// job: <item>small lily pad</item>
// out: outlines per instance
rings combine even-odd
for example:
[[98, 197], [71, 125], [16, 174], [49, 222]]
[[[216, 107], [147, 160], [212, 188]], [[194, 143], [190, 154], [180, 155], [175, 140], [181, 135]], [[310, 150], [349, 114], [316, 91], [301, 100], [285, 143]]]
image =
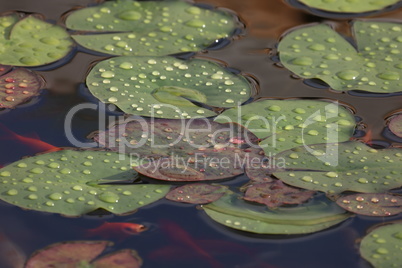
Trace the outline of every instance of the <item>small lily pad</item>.
[[239, 123], [253, 133], [262, 140], [259, 144], [264, 149], [266, 157], [270, 157], [282, 151], [305, 144], [305, 145], [326, 142], [335, 142], [348, 140], [353, 134], [355, 123], [353, 116], [347, 109], [334, 103], [314, 100], [264, 100], [227, 110], [217, 117], [215, 121], [220, 123], [233, 122]]
[[224, 195], [228, 191], [227, 187], [218, 185], [202, 184], [189, 184], [182, 186], [178, 187], [170, 191], [166, 196], [166, 198], [172, 201], [185, 203], [198, 204], [204, 204], [216, 201]]
[[332, 1], [324, 0], [297, 0], [300, 2], [310, 7], [331, 12], [353, 13], [357, 13], [373, 11], [380, 10], [397, 3], [400, 0], [385, 0], [375, 1], [357, 0], [359, 1], [341, 0]]
[[272, 182], [257, 183], [252, 185], [248, 187], [245, 193], [244, 200], [264, 204], [270, 208], [275, 208], [284, 205], [293, 204], [300, 204], [307, 201], [309, 199], [314, 195], [315, 191], [308, 191], [285, 185], [283, 182], [277, 180]]
[[394, 117], [389, 121], [389, 125], [388, 126], [391, 132], [398, 137], [402, 138], [402, 115], [398, 115]]
[[303, 234], [315, 232], [331, 227], [347, 219], [350, 215], [333, 203], [326, 201], [313, 201], [297, 207], [291, 208], [278, 208], [273, 211], [269, 210], [266, 206], [258, 206], [249, 204], [242, 200], [235, 194], [227, 194], [218, 200], [202, 207], [206, 213], [214, 220], [228, 227], [244, 231], [262, 234]]
[[355, 141], [350, 141], [337, 144], [320, 144], [308, 147], [301, 147], [286, 151], [274, 157], [286, 159], [286, 169], [274, 171], [273, 175], [288, 184], [298, 187], [311, 190], [320, 191], [332, 194], [338, 194], [344, 191], [353, 191], [365, 193], [380, 193], [394, 188], [398, 188], [402, 186], [402, 150], [397, 148], [391, 149], [374, 149], [362, 143]]
[[102, 145], [112, 150], [149, 160], [135, 167], [138, 172], [147, 176], [157, 179], [173, 181], [190, 181], [213, 180], [233, 177], [244, 172], [243, 168], [252, 161], [261, 162], [264, 156], [262, 150], [257, 144], [257, 137], [239, 125], [235, 124], [222, 124], [214, 122], [206, 119], [177, 120], [161, 119], [138, 119], [119, 124], [108, 130], [98, 134], [93, 138]]
[[47, 64], [58, 60], [66, 56], [71, 49], [73, 42], [67, 32], [62, 27], [45, 22], [33, 16], [28, 16], [22, 19], [16, 14], [0, 16], [0, 64], [19, 66], [35, 66]]
[[221, 38], [228, 37], [235, 29], [236, 23], [232, 15], [220, 10], [211, 10], [198, 7], [184, 1], [107, 1], [97, 6], [80, 9], [69, 15], [66, 21], [66, 26], [71, 29], [90, 32], [86, 35], [73, 35], [74, 39], [81, 45], [92, 50], [114, 55], [165, 55], [182, 52], [197, 51], [205, 48], [210, 44]]
[[378, 227], [368, 234], [363, 238], [360, 244], [360, 252], [361, 256], [369, 262], [376, 268], [393, 267], [399, 267], [402, 262], [401, 247], [402, 249], [402, 224], [398, 223], [399, 224], [391, 224], [383, 226]]
[[104, 267], [117, 268], [137, 268], [141, 266], [142, 262], [136, 251], [127, 249], [122, 250], [108, 254], [99, 258], [98, 257], [106, 248], [106, 247], [111, 245], [112, 243], [108, 241], [72, 241], [68, 242], [65, 242], [53, 244], [47, 247], [34, 252], [27, 262], [25, 268], [50, 267], [87, 267], [100, 268]]
[[43, 88], [45, 83], [43, 79], [33, 72], [29, 70], [22, 68], [18, 68], [14, 70], [1, 76], [0, 77], [0, 108], [14, 108], [19, 105], [27, 101], [34, 96], [38, 95], [41, 88]]
[[358, 90], [381, 93], [391, 93], [401, 91], [402, 81], [402, 64], [399, 63], [401, 59], [398, 47], [402, 40], [401, 32], [402, 27], [401, 23], [395, 23], [375, 21], [354, 21], [352, 30], [356, 41], [356, 48], [326, 24], [317, 24], [295, 29], [283, 37], [279, 44], [278, 49], [280, 56], [280, 60], [284, 66], [299, 76], [306, 78], [313, 78], [320, 79], [330, 85], [332, 89], [339, 91]]
[[94, 151], [82, 151], [64, 150], [22, 159], [0, 169], [0, 180], [2, 187], [0, 194], [0, 199], [23, 208], [56, 213], [72, 216], [78, 216], [102, 208], [113, 213], [119, 214], [131, 212], [161, 198], [168, 192], [170, 187], [166, 185], [136, 184], [112, 185], [102, 184], [113, 182], [125, 181], [131, 182], [137, 177], [137, 173], [132, 169], [130, 157], [112, 152]]
[[372, 194], [356, 194], [344, 196], [336, 200], [337, 204], [346, 210], [357, 214], [371, 216], [379, 216], [381, 217], [394, 215], [398, 214], [402, 212], [402, 196], [390, 194]]
[[214, 62], [198, 59], [182, 60], [172, 57], [116, 57], [101, 62], [95, 65], [87, 77], [86, 82], [91, 93], [101, 101], [107, 103], [112, 103], [119, 107], [122, 111], [128, 114], [176, 119], [198, 117], [206, 117], [216, 115], [214, 111], [201, 107], [195, 103], [205, 104], [209, 106], [224, 107], [233, 107], [249, 99], [251, 92], [251, 85], [244, 77], [231, 73]]

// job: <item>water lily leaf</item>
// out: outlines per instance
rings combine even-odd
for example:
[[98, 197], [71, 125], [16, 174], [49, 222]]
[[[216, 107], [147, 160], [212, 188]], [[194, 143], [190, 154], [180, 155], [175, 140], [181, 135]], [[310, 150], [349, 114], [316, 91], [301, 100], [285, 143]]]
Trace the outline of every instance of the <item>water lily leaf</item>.
[[68, 16], [66, 24], [69, 29], [91, 32], [89, 35], [73, 35], [74, 39], [81, 45], [92, 50], [114, 55], [166, 55], [180, 52], [197, 51], [205, 48], [216, 40], [221, 38], [228, 37], [235, 29], [236, 23], [232, 15], [226, 12], [215, 10], [209, 10], [197, 7], [184, 1], [108, 1], [100, 5], [79, 10]]
[[137, 255], [136, 251], [127, 249], [114, 252], [93, 261], [96, 258], [112, 243], [108, 241], [72, 241], [68, 242], [65, 242], [53, 244], [37, 251], [29, 258], [26, 264], [25, 268], [48, 267], [88, 267], [99, 268], [103, 267], [118, 268], [133, 268], [140, 267], [142, 263], [141, 258]]
[[62, 27], [45, 22], [33, 16], [28, 16], [24, 18], [20, 19], [18, 15], [14, 14], [0, 17], [0, 64], [19, 66], [34, 66], [47, 64], [59, 60], [68, 54], [71, 49], [73, 43], [68, 33]]
[[169, 190], [169, 186], [165, 185], [137, 184], [113, 185], [106, 185], [101, 183], [124, 181], [131, 181], [138, 175], [131, 167], [130, 158], [113, 152], [93, 151], [83, 151], [63, 150], [23, 159], [0, 169], [0, 178], [2, 185], [0, 199], [12, 204], [29, 209], [58, 213], [71, 216], [78, 216], [100, 208], [118, 214], [126, 213], [153, 202], [163, 197]]
[[288, 186], [284, 184], [280, 181], [275, 181], [271, 182], [257, 183], [248, 187], [245, 193], [244, 200], [264, 204], [270, 208], [275, 208], [287, 204], [300, 204], [305, 202], [313, 196], [315, 192], [313, 191], [308, 191]]
[[379, 268], [386, 267], [397, 267], [401, 265], [402, 259], [402, 255], [400, 254], [402, 245], [402, 224], [391, 224], [382, 226], [375, 229], [363, 238], [360, 245], [360, 252], [361, 256], [373, 265], [373, 267]]
[[233, 177], [244, 172], [243, 168], [252, 161], [261, 162], [264, 156], [262, 150], [257, 144], [257, 137], [237, 124], [220, 124], [207, 119], [176, 120], [162, 119], [148, 119], [139, 118], [117, 125], [106, 131], [95, 135], [94, 139], [103, 146], [112, 150], [126, 153], [139, 158], [150, 160], [145, 163], [141, 163], [134, 168], [142, 174], [157, 179], [173, 181], [190, 181], [213, 180]]
[[347, 219], [350, 215], [333, 203], [326, 201], [313, 201], [297, 207], [291, 208], [278, 208], [272, 211], [265, 207], [249, 204], [242, 200], [235, 194], [228, 194], [214, 202], [203, 206], [206, 213], [214, 220], [226, 226], [236, 229], [249, 232], [264, 234], [302, 234], [316, 232], [333, 226]]
[[304, 78], [315, 78], [320, 79], [330, 85], [332, 89], [339, 91], [356, 90], [361, 90], [370, 92], [389, 93], [401, 91], [402, 81], [402, 66], [399, 62], [401, 59], [397, 48], [402, 41], [402, 24], [374, 21], [355, 21], [352, 28], [356, 41], [357, 49], [327, 25], [319, 24], [296, 29], [283, 37], [279, 44], [280, 59], [284, 66], [296, 74]]
[[305, 145], [326, 142], [346, 141], [352, 136], [355, 125], [355, 120], [350, 112], [345, 108], [334, 103], [312, 100], [264, 100], [227, 110], [216, 118], [215, 121], [223, 123], [228, 122], [235, 122], [241, 124], [255, 134], [258, 138], [263, 139], [259, 145], [264, 149], [266, 156], [271, 156], [282, 151], [305, 144]]
[[265, 162], [264, 160], [262, 165], [256, 164], [254, 165], [252, 164], [246, 167], [245, 171], [250, 180], [254, 182], [260, 182], [262, 183], [267, 182], [271, 182], [275, 179], [272, 178], [271, 170], [268, 166], [268, 165], [263, 163]]
[[127, 249], [123, 249], [109, 254], [105, 256], [103, 256], [99, 259], [95, 260], [91, 265], [95, 268], [102, 268], [106, 267], [115, 268], [138, 268], [142, 266], [142, 260], [138, 255], [138, 253], [134, 250]]
[[398, 214], [402, 212], [402, 197], [398, 195], [388, 194], [354, 194], [352, 195], [347, 195], [336, 200], [337, 204], [346, 210], [357, 214], [371, 216], [389, 216]]
[[398, 115], [394, 117], [390, 120], [390, 121], [388, 126], [391, 132], [397, 136], [401, 138], [402, 138], [402, 115]]
[[18, 68], [0, 77], [0, 108], [14, 108], [20, 104], [25, 102], [34, 96], [38, 95], [40, 90], [45, 84], [43, 79], [33, 72], [29, 70], [22, 68]]
[[276, 157], [285, 159], [286, 163], [286, 170], [278, 170], [272, 174], [288, 184], [305, 189], [322, 191], [333, 194], [338, 194], [346, 190], [367, 193], [378, 193], [402, 186], [402, 157], [402, 150], [397, 148], [376, 150], [362, 143], [355, 141], [350, 141], [337, 144], [320, 144], [308, 147], [299, 147], [276, 155]]
[[224, 195], [229, 189], [225, 186], [217, 185], [203, 184], [197, 183], [199, 184], [190, 184], [178, 187], [170, 191], [166, 196], [166, 198], [172, 201], [185, 203], [198, 204], [204, 204], [216, 201]]
[[387, 7], [391, 5], [396, 4], [400, 0], [392, 0], [370, 1], [360, 1], [340, 0], [334, 1], [312, 0], [297, 0], [300, 2], [310, 7], [322, 10], [333, 12], [338, 12], [357, 13], [373, 11], [379, 10]]
[[108, 103], [113, 103], [126, 113], [130, 114], [163, 118], [179, 118], [206, 117], [216, 115], [213, 111], [196, 105], [193, 102], [219, 107], [232, 107], [249, 99], [251, 92], [251, 84], [243, 77], [232, 73], [213, 62], [198, 59], [182, 60], [172, 57], [117, 57], [97, 63], [86, 78], [87, 85], [92, 94], [103, 102]]
[[12, 69], [12, 66], [6, 65], [0, 65], [0, 75], [2, 75], [8, 72]]

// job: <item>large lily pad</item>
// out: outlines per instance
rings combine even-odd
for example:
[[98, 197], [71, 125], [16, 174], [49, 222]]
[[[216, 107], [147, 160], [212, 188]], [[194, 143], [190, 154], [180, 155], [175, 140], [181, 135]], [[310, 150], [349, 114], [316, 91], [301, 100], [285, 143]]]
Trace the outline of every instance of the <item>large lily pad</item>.
[[360, 252], [362, 257], [371, 263], [374, 267], [378, 268], [391, 267], [399, 267], [402, 262], [401, 247], [402, 249], [402, 224], [391, 224], [379, 227], [375, 229], [364, 237], [361, 242], [360, 247]]
[[12, 204], [29, 209], [58, 213], [71, 216], [78, 216], [100, 208], [118, 214], [126, 213], [153, 202], [163, 197], [168, 191], [170, 187], [166, 185], [136, 184], [114, 185], [106, 185], [101, 183], [124, 181], [131, 181], [136, 178], [137, 174], [131, 167], [131, 159], [125, 155], [120, 155], [114, 152], [92, 151], [83, 151], [63, 150], [23, 159], [0, 169], [0, 180], [2, 187], [0, 194], [0, 199]]
[[402, 196], [398, 195], [388, 194], [355, 194], [342, 197], [336, 200], [337, 204], [346, 210], [353, 212], [357, 214], [371, 216], [379, 216], [381, 217], [394, 215], [398, 214], [402, 212]]
[[265, 205], [270, 208], [275, 208], [284, 205], [289, 204], [300, 204], [305, 202], [313, 196], [315, 192], [313, 191], [308, 191], [285, 185], [283, 182], [276, 180], [277, 181], [269, 182], [257, 183], [253, 184], [247, 188], [245, 193], [244, 200], [260, 203]]
[[352, 141], [336, 144], [320, 144], [309, 147], [299, 147], [279, 154], [275, 157], [286, 159], [286, 170], [279, 170], [272, 174], [288, 184], [306, 189], [322, 191], [333, 194], [337, 194], [347, 190], [365, 193], [378, 193], [402, 186], [402, 150], [397, 148], [393, 149], [385, 149], [377, 150], [357, 141]]
[[339, 91], [356, 90], [383, 93], [401, 92], [402, 80], [402, 68], [400, 52], [398, 48], [402, 40], [402, 24], [396, 23], [373, 21], [355, 21], [352, 28], [356, 41], [357, 49], [351, 44], [327, 25], [319, 24], [296, 29], [283, 37], [279, 44], [280, 59], [284, 66], [296, 74], [304, 78], [315, 78], [320, 79], [330, 85], [332, 89]]
[[46, 64], [56, 61], [64, 57], [71, 49], [73, 43], [68, 33], [62, 27], [45, 22], [33, 16], [28, 16], [24, 18], [20, 19], [19, 15], [15, 14], [0, 17], [0, 64], [19, 66], [34, 66]]
[[40, 89], [44, 86], [45, 83], [43, 79], [33, 72], [23, 68], [19, 68], [1, 76], [0, 77], [0, 108], [13, 108], [25, 102], [34, 96], [39, 94]]
[[337, 0], [333, 1], [323, 0], [297, 0], [300, 2], [305, 4], [310, 7], [322, 10], [333, 12], [359, 13], [379, 10], [387, 7], [391, 5], [396, 4], [400, 0], [386, 0], [374, 1], [360, 0], [356, 1], [344, 0]]
[[343, 107], [336, 104], [323, 101], [311, 100], [263, 100], [228, 110], [216, 117], [215, 121], [223, 123], [228, 122], [236, 122], [247, 128], [262, 140], [259, 145], [264, 149], [266, 156], [272, 156], [277, 153], [303, 144], [306, 145], [327, 142], [347, 141], [352, 135], [355, 125], [355, 120], [350, 112]]
[[197, 51], [205, 48], [210, 44], [221, 38], [228, 37], [235, 29], [236, 23], [232, 15], [222, 11], [205, 9], [194, 6], [184, 1], [127, 1], [108, 1], [100, 5], [79, 10], [68, 16], [66, 24], [69, 29], [91, 32], [87, 35], [73, 35], [74, 39], [81, 45], [92, 50], [114, 55], [166, 55], [180, 52]]
[[232, 228], [244, 231], [263, 234], [302, 234], [316, 232], [333, 226], [347, 219], [350, 215], [333, 203], [320, 201], [314, 201], [298, 207], [290, 208], [278, 208], [272, 211], [264, 207], [248, 204], [240, 199], [238, 195], [234, 194], [224, 196], [218, 200], [203, 207], [206, 213], [214, 220], [222, 224]]
[[25, 267], [27, 268], [48, 267], [77, 267], [100, 268], [104, 267], [117, 268], [137, 268], [141, 266], [142, 262], [136, 251], [127, 249], [122, 250], [97, 258], [111, 243], [107, 241], [69, 241], [71, 242], [56, 243], [35, 252], [28, 260]]
[[204, 204], [216, 201], [224, 195], [228, 191], [227, 187], [219, 185], [215, 185], [196, 183], [198, 184], [190, 184], [178, 187], [170, 191], [165, 197], [172, 201], [185, 203], [198, 204]]
[[108, 103], [113, 103], [126, 113], [130, 114], [163, 118], [179, 118], [206, 117], [216, 115], [214, 111], [198, 106], [192, 102], [221, 107], [233, 107], [249, 99], [251, 92], [251, 84], [243, 77], [232, 73], [213, 62], [198, 59], [182, 60], [172, 57], [117, 57], [97, 63], [86, 78], [87, 85], [92, 94], [103, 102]]
[[160, 119], [139, 119], [117, 125], [105, 132], [101, 132], [94, 137], [97, 142], [110, 149], [151, 161], [135, 167], [137, 171], [147, 176], [158, 179], [174, 181], [196, 181], [228, 178], [244, 173], [243, 168], [252, 161], [261, 163], [263, 156], [263, 152], [257, 144], [257, 137], [237, 124], [221, 124], [205, 119], [178, 120]]

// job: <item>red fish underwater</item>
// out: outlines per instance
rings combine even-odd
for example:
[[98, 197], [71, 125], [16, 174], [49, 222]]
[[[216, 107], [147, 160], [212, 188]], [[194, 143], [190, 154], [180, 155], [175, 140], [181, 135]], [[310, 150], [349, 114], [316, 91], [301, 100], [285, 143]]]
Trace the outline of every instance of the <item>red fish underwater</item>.
[[125, 239], [130, 236], [136, 235], [148, 229], [143, 225], [134, 223], [124, 222], [105, 222], [97, 228], [86, 230], [86, 237], [100, 237], [106, 239], [116, 240], [121, 241]]
[[0, 133], [2, 132], [5, 134], [1, 135], [0, 140], [10, 140], [15, 141], [24, 145], [29, 149], [35, 152], [35, 153], [48, 152], [52, 152], [62, 150], [62, 148], [57, 147], [40, 140], [35, 138], [26, 137], [15, 133], [2, 124], [0, 122]]
[[362, 139], [362, 141], [368, 145], [372, 145], [372, 140], [373, 134], [372, 136], [372, 131], [370, 128], [366, 133], [366, 134]]

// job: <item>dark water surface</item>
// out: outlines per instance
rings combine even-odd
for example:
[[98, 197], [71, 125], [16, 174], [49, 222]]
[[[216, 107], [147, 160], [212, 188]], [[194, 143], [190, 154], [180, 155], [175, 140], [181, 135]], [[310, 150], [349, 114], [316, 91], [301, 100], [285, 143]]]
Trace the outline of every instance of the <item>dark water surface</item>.
[[[23, 210], [4, 203], [0, 204], [0, 232], [5, 234], [28, 255], [40, 248], [56, 242], [86, 239], [83, 235], [86, 229], [98, 227], [104, 220], [112, 222], [123, 222], [130, 221], [147, 225], [151, 229], [114, 245], [113, 249], [131, 248], [137, 250], [144, 261], [143, 268], [158, 267], [211, 267], [210, 260], [189, 246], [188, 238], [165, 232], [163, 226], [163, 219], [169, 219], [191, 235], [190, 239], [199, 245], [224, 267], [256, 268], [261, 267], [279, 267], [283, 268], [316, 267], [371, 267], [359, 255], [355, 240], [365, 235], [368, 228], [378, 223], [397, 219], [402, 217], [374, 218], [357, 216], [331, 229], [305, 236], [262, 236], [233, 231], [210, 220], [203, 211], [191, 205], [180, 205], [164, 199], [127, 216], [86, 216], [79, 218], [68, 218], [58, 215]], [[291, 7], [281, 0], [201, 0], [196, 2], [205, 3], [234, 10], [246, 25], [245, 32], [223, 49], [199, 53], [199, 56], [218, 59], [230, 66], [254, 77], [259, 82], [259, 91], [254, 98], [319, 98], [337, 100], [351, 108], [364, 124], [361, 128], [371, 129], [375, 140], [385, 141], [399, 145], [382, 136], [386, 118], [402, 108], [402, 96], [383, 97], [359, 96], [311, 87], [299, 79], [291, 78], [291, 73], [275, 64], [275, 46], [282, 33], [295, 26], [307, 23], [327, 21]], [[71, 146], [64, 134], [64, 119], [69, 110], [77, 104], [87, 102], [79, 91], [92, 62], [106, 58], [75, 51], [63, 63], [34, 69], [44, 77], [48, 86], [34, 102], [10, 111], [0, 111], [0, 122], [16, 133], [23, 135], [35, 133], [44, 141], [58, 147]], [[0, 12], [15, 10], [43, 14], [47, 20], [62, 24], [61, 15], [74, 7], [97, 3], [97, 0], [0, 0]], [[81, 141], [85, 142], [89, 133], [99, 129], [97, 111], [86, 110], [73, 119], [73, 134]], [[0, 140], [0, 165], [6, 165], [34, 152], [20, 144]], [[402, 19], [402, 10], [396, 10], [388, 13], [371, 17], [377, 18]], [[348, 34], [348, 20], [332, 20], [341, 33]], [[223, 184], [230, 185], [240, 185], [248, 180], [244, 175]], [[3, 257], [0, 253], [0, 268], [6, 268]]]

